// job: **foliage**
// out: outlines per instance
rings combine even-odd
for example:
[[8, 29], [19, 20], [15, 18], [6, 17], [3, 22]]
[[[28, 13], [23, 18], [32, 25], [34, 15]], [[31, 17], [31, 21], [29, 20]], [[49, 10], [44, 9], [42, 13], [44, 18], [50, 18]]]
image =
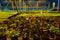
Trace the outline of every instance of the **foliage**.
[[[6, 35], [12, 37], [19, 36], [24, 35], [25, 31], [27, 34], [27, 32], [32, 33], [30, 35], [33, 36], [32, 34], [34, 34], [35, 31], [38, 35], [39, 34], [39, 30], [42, 30], [40, 29], [44, 30], [45, 33], [48, 29], [51, 33], [52, 32], [56, 33], [54, 32], [59, 33], [60, 31], [59, 27], [58, 29], [59, 25], [57, 28], [54, 23], [55, 23], [56, 20], [54, 19], [59, 17], [34, 17], [36, 16], [32, 17], [33, 16], [29, 17], [25, 17], [21, 16], [18, 17], [14, 17], [12, 20], [12, 18], [8, 20], [8, 19], [2, 22], [2, 24], [0, 24], [0, 35], [3, 35], [1, 34]], [[59, 22], [58, 20], [57, 22]], [[20, 34], [21, 34], [22, 35], [20, 35]]]

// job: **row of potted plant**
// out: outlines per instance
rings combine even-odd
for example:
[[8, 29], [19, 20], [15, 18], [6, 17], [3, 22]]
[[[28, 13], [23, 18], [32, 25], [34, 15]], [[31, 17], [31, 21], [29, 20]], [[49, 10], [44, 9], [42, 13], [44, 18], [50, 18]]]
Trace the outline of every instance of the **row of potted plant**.
[[[30, 37], [31, 37], [35, 39], [36, 38], [36, 39], [40, 39], [39, 37], [41, 37], [42, 38], [42, 34], [40, 35], [40, 32], [43, 33], [41, 32], [41, 29], [44, 31], [44, 34], [47, 30], [49, 30], [49, 32], [51, 32], [53, 34], [54, 33], [54, 34], [58, 34], [60, 32], [60, 29], [59, 29], [59, 22], [57, 22], [57, 25], [55, 26], [54, 22], [55, 23], [55, 17], [34, 17], [33, 15], [32, 17], [16, 17], [16, 18], [11, 18], [11, 19], [8, 19], [3, 22], [0, 25], [0, 37], [2, 37], [3, 38], [3, 40], [7, 40], [5, 39], [6, 37], [10, 37], [11, 38], [11, 40], [18, 40], [18, 38], [19, 36], [22, 36], [23, 38], [29, 38], [29, 35], [30, 35]], [[4, 36], [5, 38], [3, 38]], [[28, 39], [25, 39], [28, 40]], [[57, 26], [58, 25], [58, 26]], [[26, 35], [25, 34], [26, 34]], [[24, 35], [25, 35], [25, 36]], [[25, 37], [26, 36], [26, 37]], [[43, 39], [42, 40], [43, 40]]]

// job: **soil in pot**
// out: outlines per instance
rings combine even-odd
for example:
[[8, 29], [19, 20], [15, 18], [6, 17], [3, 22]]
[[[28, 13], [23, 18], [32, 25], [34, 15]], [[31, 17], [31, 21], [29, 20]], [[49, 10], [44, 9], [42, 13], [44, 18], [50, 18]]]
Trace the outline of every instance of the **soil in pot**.
[[40, 40], [40, 38], [35, 38], [32, 40]]
[[18, 40], [18, 37], [14, 36], [16, 37], [11, 37], [11, 40]]

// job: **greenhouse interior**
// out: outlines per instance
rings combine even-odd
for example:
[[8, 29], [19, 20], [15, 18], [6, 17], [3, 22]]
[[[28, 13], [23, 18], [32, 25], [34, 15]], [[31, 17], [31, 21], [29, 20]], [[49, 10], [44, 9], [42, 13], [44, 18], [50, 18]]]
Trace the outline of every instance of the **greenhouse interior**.
[[0, 40], [60, 40], [60, 0], [0, 0]]

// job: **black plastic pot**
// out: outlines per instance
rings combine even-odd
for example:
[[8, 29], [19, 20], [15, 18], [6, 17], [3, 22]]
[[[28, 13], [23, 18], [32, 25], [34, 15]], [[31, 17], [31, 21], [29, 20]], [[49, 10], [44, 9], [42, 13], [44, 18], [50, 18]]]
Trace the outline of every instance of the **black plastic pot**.
[[23, 40], [29, 40], [29, 38], [23, 38]]
[[57, 37], [56, 40], [60, 40], [60, 34], [56, 34]]
[[60, 36], [56, 38], [56, 40], [60, 40]]
[[0, 40], [6, 40], [6, 36], [0, 36]]
[[18, 37], [16, 35], [15, 37], [11, 37], [11, 40], [18, 40]]
[[43, 40], [49, 40], [49, 38], [45, 37], [43, 38], [41, 39]]

